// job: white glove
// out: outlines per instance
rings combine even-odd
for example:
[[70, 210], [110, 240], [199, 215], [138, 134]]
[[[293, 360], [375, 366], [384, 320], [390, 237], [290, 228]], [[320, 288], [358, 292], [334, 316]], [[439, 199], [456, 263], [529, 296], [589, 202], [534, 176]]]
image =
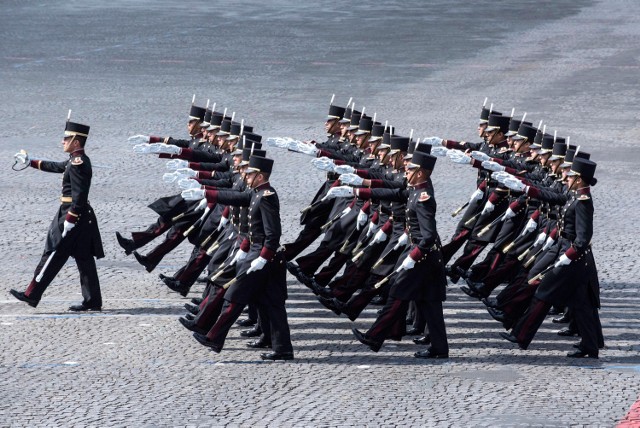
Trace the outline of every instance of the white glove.
[[399, 268], [398, 267], [398, 271], [405, 270], [409, 270], [413, 268], [415, 266], [416, 262], [409, 256], [407, 256], [403, 261]]
[[474, 159], [481, 161], [488, 161], [492, 158], [490, 156], [483, 152], [479, 151], [472, 151], [471, 156]]
[[510, 177], [514, 178], [513, 177], [512, 175], [506, 172], [502, 171], [498, 171], [496, 172], [492, 172], [491, 175], [492, 178], [502, 184], [504, 180]]
[[349, 165], [338, 165], [334, 167], [334, 172], [340, 174], [353, 173], [357, 170], [353, 167]]
[[403, 246], [406, 246], [409, 240], [409, 237], [407, 233], [403, 233], [394, 247], [393, 250], [396, 250]]
[[506, 177], [502, 183], [504, 186], [512, 190], [521, 192], [525, 191], [525, 190], [527, 186], [522, 182], [518, 179], [514, 177]]
[[501, 221], [505, 221], [508, 219], [515, 217], [516, 214], [515, 213], [511, 208], [508, 208], [502, 217]]
[[496, 172], [501, 171], [505, 171], [506, 168], [498, 163], [493, 161], [489, 161], [485, 160], [486, 161], [482, 161], [481, 166], [485, 169]]
[[530, 218], [526, 224], [520, 236], [523, 236], [532, 232], [536, 230], [538, 225], [536, 221]]
[[554, 245], [555, 241], [550, 235], [546, 240], [544, 245], [542, 249], [542, 251], [545, 251], [552, 247]]
[[469, 203], [472, 204], [476, 201], [479, 201], [483, 199], [484, 193], [482, 190], [478, 189], [477, 189], [471, 196]]
[[197, 189], [201, 188], [201, 186], [197, 181], [190, 178], [183, 178], [178, 181], [178, 183], [179, 187], [183, 190], [193, 189]]
[[28, 163], [31, 160], [26, 152], [18, 152], [20, 153], [16, 153], [14, 156], [15, 161], [24, 164]]
[[145, 154], [152, 153], [151, 149], [151, 145], [147, 143], [141, 143], [143, 144], [138, 144], [133, 147], [133, 152], [137, 154]]
[[470, 164], [471, 162], [471, 158], [460, 151], [450, 150], [447, 154], [448, 157], [452, 162], [460, 164]]
[[388, 237], [388, 235], [382, 230], [378, 230], [373, 239], [373, 242], [376, 243], [381, 243], [386, 241]]
[[495, 207], [495, 205], [489, 201], [487, 201], [482, 211], [481, 215], [484, 215], [489, 214], [494, 211]]
[[181, 192], [181, 197], [185, 200], [199, 200], [205, 198], [206, 192], [204, 189], [189, 189]]
[[376, 233], [380, 227], [379, 225], [372, 222], [370, 222], [367, 230], [366, 237], [368, 237]]
[[217, 231], [219, 231], [223, 229], [229, 222], [229, 219], [226, 217], [222, 216], [219, 224], [217, 228]]
[[341, 213], [340, 218], [344, 217], [345, 216], [350, 213], [350, 211], [353, 209], [350, 207], [348, 207], [344, 209]]
[[65, 220], [63, 226], [62, 237], [64, 237], [77, 225], [74, 223], [72, 223]]
[[547, 237], [546, 233], [542, 232], [537, 236], [537, 237], [533, 244], [534, 247], [544, 243], [547, 238]]
[[290, 140], [290, 139], [278, 137], [271, 137], [266, 140], [266, 144], [272, 147], [276, 147], [284, 149], [288, 148]]
[[249, 273], [261, 270], [267, 264], [267, 260], [262, 257], [259, 257], [252, 261], [250, 266], [246, 273], [249, 274]]
[[555, 262], [554, 268], [558, 268], [557, 267], [569, 265], [572, 261], [572, 260], [567, 257], [566, 254], [562, 254], [559, 259]]
[[197, 176], [197, 172], [192, 169], [188, 168], [179, 168], [181, 169], [177, 169], [176, 172], [183, 175], [187, 177], [195, 177]]
[[171, 172], [173, 173], [167, 173], [163, 174], [163, 182], [164, 182], [168, 184], [187, 178], [186, 177], [176, 172]]
[[336, 165], [334, 164], [332, 160], [327, 157], [322, 157], [315, 159], [311, 160], [311, 164], [316, 168], [320, 170], [329, 172], [333, 172]]
[[151, 152], [153, 153], [164, 154], [177, 155], [181, 153], [182, 149], [179, 147], [174, 145], [161, 143], [155, 143], [151, 145]]
[[422, 143], [433, 146], [443, 146], [443, 139], [438, 137], [428, 137], [423, 140]]
[[340, 175], [339, 179], [342, 184], [345, 184], [357, 186], [361, 186], [363, 183], [364, 179], [356, 174], [349, 173]]
[[337, 187], [333, 187], [329, 189], [326, 195], [327, 198], [329, 199], [341, 197], [348, 197], [353, 196], [354, 192], [352, 187], [348, 186], [339, 186]]
[[136, 145], [143, 143], [149, 143], [150, 141], [150, 137], [146, 135], [136, 135], [128, 138], [128, 143]]
[[438, 157], [442, 157], [447, 156], [450, 150], [445, 147], [443, 147], [435, 146], [434, 148], [433, 146], [430, 153], [435, 156]]
[[166, 167], [167, 169], [172, 170], [176, 170], [184, 168], [188, 168], [189, 162], [185, 160], [179, 159], [172, 159], [167, 162]]
[[196, 211], [201, 211], [206, 209], [207, 207], [207, 199], [205, 198], [203, 198], [196, 207], [195, 210]]
[[357, 221], [357, 229], [359, 230], [365, 225], [368, 220], [369, 217], [368, 214], [360, 210], [358, 214]]
[[247, 256], [249, 254], [241, 249], [238, 249], [238, 250], [229, 264], [230, 267], [240, 261], [244, 260]]

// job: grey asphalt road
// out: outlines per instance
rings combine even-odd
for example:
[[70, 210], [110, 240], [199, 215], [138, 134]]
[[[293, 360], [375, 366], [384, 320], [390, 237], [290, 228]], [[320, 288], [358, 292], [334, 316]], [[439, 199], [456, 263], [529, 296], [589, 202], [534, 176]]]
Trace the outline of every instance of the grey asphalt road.
[[[0, 217], [0, 270], [4, 293], [0, 302], [0, 426], [211, 426], [228, 425], [339, 426], [388, 425], [419, 426], [614, 426], [638, 398], [640, 361], [637, 215], [639, 114], [637, 110], [640, 18], [635, 0], [493, 2], [489, 1], [285, 2], [112, 1], [22, 2], [9, 0], [0, 2], [0, 175], [2, 194]], [[113, 232], [138, 230], [156, 219], [146, 205], [158, 197], [178, 192], [161, 181], [164, 163], [156, 158], [134, 155], [125, 138], [137, 133], [184, 136], [187, 110], [194, 92], [200, 105], [210, 101], [237, 114], [264, 136], [288, 136], [301, 139], [321, 138], [323, 121], [332, 93], [343, 106], [349, 98], [398, 128], [399, 133], [473, 140], [477, 116], [485, 96], [502, 112], [524, 114], [589, 151], [598, 163], [598, 185], [594, 187], [596, 231], [593, 242], [602, 288], [602, 318], [607, 346], [598, 361], [569, 361], [564, 356], [574, 342], [556, 336], [556, 326], [546, 322], [528, 352], [520, 351], [498, 337], [500, 330], [480, 305], [451, 285], [445, 310], [452, 357], [444, 363], [426, 363], [411, 357], [417, 348], [408, 340], [386, 344], [380, 353], [373, 354], [352, 339], [349, 322], [324, 310], [304, 287], [291, 278], [288, 308], [297, 360], [291, 363], [263, 363], [233, 329], [225, 350], [219, 357], [201, 348], [176, 321], [184, 302], [118, 248]], [[68, 108], [74, 120], [92, 125], [88, 152], [97, 167], [90, 198], [99, 218], [107, 255], [98, 265], [106, 306], [100, 315], [72, 315], [65, 308], [81, 299], [74, 264], [67, 265], [35, 311], [9, 298], [8, 289], [26, 287], [36, 263], [59, 195], [59, 177], [33, 171], [11, 172], [12, 155], [22, 147], [40, 158], [63, 159], [59, 144]], [[322, 174], [310, 168], [308, 156], [269, 149], [277, 168], [272, 180], [281, 197], [284, 241], [292, 240], [299, 230], [298, 215], [322, 181]], [[472, 193], [474, 172], [440, 159], [434, 176], [440, 235], [447, 241], [456, 223], [449, 214]], [[164, 259], [157, 272], [171, 273], [184, 263], [191, 249], [184, 244]], [[366, 329], [376, 316], [374, 306], [354, 325]]]

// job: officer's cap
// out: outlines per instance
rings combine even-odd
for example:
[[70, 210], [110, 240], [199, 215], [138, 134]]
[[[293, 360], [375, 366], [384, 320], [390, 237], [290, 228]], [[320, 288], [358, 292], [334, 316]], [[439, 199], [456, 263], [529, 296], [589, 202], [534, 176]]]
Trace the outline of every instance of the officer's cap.
[[90, 126], [77, 123], [69, 121], [67, 121], [65, 127], [64, 137], [77, 136], [88, 137]]

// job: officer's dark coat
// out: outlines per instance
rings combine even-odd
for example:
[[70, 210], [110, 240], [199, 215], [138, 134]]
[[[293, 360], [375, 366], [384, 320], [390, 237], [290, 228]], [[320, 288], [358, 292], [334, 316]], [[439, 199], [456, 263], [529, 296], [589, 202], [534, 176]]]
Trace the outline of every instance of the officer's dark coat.
[[[105, 257], [100, 234], [96, 217], [88, 199], [92, 176], [92, 169], [90, 160], [83, 150], [78, 150], [70, 155], [69, 159], [61, 162], [45, 161], [34, 161], [36, 167], [43, 171], [63, 174], [62, 187], [62, 199], [71, 198], [72, 202], [62, 202], [49, 228], [45, 247], [46, 251], [53, 251], [59, 249], [59, 245], [63, 245], [67, 248], [72, 247], [70, 252], [72, 256], [89, 254], [97, 258]], [[63, 240], [62, 235], [63, 227], [66, 216], [69, 211], [77, 215], [78, 219], [75, 226]]]

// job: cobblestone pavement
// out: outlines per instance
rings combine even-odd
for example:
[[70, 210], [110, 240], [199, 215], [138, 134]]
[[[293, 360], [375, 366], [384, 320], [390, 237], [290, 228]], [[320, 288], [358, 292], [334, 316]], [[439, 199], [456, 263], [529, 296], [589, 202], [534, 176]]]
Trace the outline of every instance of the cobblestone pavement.
[[[612, 426], [622, 419], [640, 394], [639, 277], [636, 203], [640, 131], [637, 111], [640, 21], [635, 0], [522, 2], [508, 7], [501, 2], [362, 2], [337, 13], [329, 2], [237, 2], [223, 6], [189, 2], [22, 2], [2, 2], [0, 59], [0, 148], [2, 191], [0, 218], [2, 290], [0, 308], [0, 426], [206, 426], [231, 425], [364, 426]], [[602, 319], [606, 344], [599, 360], [569, 360], [564, 356], [576, 339], [558, 338], [556, 325], [545, 323], [528, 351], [520, 351], [497, 335], [501, 330], [478, 303], [451, 286], [444, 306], [452, 358], [443, 362], [427, 362], [411, 357], [418, 347], [409, 340], [387, 342], [377, 355], [355, 341], [350, 332], [352, 323], [325, 310], [305, 288], [290, 278], [289, 316], [297, 360], [285, 363], [262, 362], [233, 329], [222, 354], [216, 355], [198, 345], [176, 321], [186, 300], [175, 295], [118, 248], [113, 233], [137, 230], [156, 220], [147, 203], [177, 191], [161, 182], [164, 164], [156, 158], [133, 155], [125, 137], [139, 133], [183, 135], [187, 106], [194, 91], [201, 103], [208, 97], [236, 111], [265, 136], [320, 137], [328, 98], [335, 92], [341, 105], [351, 96], [405, 133], [413, 127], [417, 136], [437, 135], [458, 139], [473, 139], [477, 114], [485, 95], [504, 113], [514, 106], [533, 121], [541, 120], [588, 151], [598, 163], [594, 246], [602, 288]], [[75, 315], [65, 309], [81, 299], [74, 262], [64, 268], [36, 310], [10, 298], [9, 288], [23, 289], [31, 277], [59, 197], [59, 177], [33, 171], [10, 172], [13, 153], [22, 148], [41, 158], [63, 159], [58, 143], [67, 107], [73, 110], [73, 119], [93, 125], [88, 153], [96, 165], [90, 198], [99, 219], [107, 256], [97, 263], [105, 301], [103, 313]], [[322, 181], [322, 173], [310, 169], [307, 156], [269, 149], [277, 167], [272, 182], [281, 195], [285, 243], [299, 231], [298, 214]], [[449, 214], [472, 193], [473, 172], [439, 159], [434, 179], [440, 235], [447, 241], [456, 224]], [[191, 248], [184, 244], [164, 259], [156, 272], [172, 273], [186, 260]], [[353, 325], [366, 329], [376, 317], [374, 305]]]

